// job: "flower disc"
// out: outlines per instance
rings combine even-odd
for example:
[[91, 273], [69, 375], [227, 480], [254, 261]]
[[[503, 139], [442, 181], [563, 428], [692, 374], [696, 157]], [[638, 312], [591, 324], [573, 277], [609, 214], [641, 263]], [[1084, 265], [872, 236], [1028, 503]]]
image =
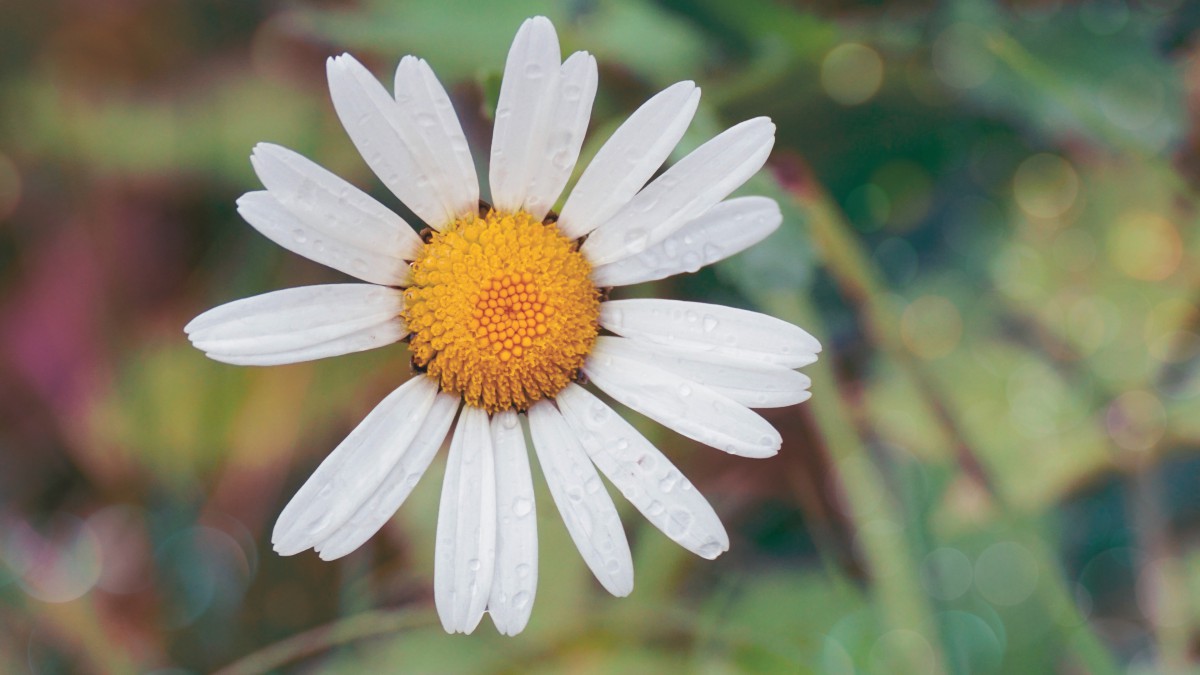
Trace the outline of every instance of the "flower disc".
[[485, 216], [458, 220], [445, 230], [434, 234], [412, 265], [412, 284], [405, 292], [404, 320], [411, 331], [410, 347], [414, 362], [439, 383], [443, 391], [461, 395], [466, 403], [492, 413], [508, 409], [524, 410], [540, 399], [554, 396], [576, 377], [597, 336], [600, 293], [590, 279], [591, 266], [570, 240], [563, 236], [554, 223], [542, 223], [523, 211], [508, 213], [492, 210]]

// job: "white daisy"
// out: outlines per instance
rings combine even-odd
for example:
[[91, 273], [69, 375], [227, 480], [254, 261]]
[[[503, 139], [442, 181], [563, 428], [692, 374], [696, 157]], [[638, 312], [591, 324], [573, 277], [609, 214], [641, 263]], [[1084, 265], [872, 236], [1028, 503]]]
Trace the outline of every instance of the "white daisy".
[[273, 547], [285, 556], [313, 548], [327, 561], [349, 554], [379, 530], [405, 500], [454, 426], [440, 504], [434, 585], [436, 605], [446, 631], [471, 633], [487, 610], [501, 633], [518, 634], [528, 621], [538, 577], [536, 521], [523, 414], [555, 503], [580, 552], [602, 585], [617, 597], [632, 591], [633, 573], [629, 545], [600, 472], [661, 531], [687, 549], [710, 560], [728, 548], [728, 536], [712, 508], [661, 452], [582, 384], [584, 377], [610, 397], [698, 442], [738, 455], [767, 458], [779, 450], [782, 437], [750, 407], [788, 406], [808, 399], [810, 379], [793, 369], [814, 362], [821, 345], [802, 329], [763, 314], [700, 303], [653, 299], [607, 301], [604, 289], [689, 272], [738, 252], [768, 236], [782, 222], [777, 203], [764, 197], [725, 198], [762, 167], [774, 143], [774, 125], [765, 117], [742, 122], [710, 140], [646, 185], [681, 138], [696, 109], [700, 91], [691, 81], [674, 84], [646, 102], [614, 133], [582, 175], [558, 216], [550, 212], [576, 165], [597, 84], [596, 61], [583, 51], [562, 62], [552, 23], [540, 16], [523, 23], [509, 52], [496, 113], [489, 173], [492, 205], [481, 203], [475, 167], [451, 101], [425, 61], [409, 56], [399, 62], [393, 98], [357, 60], [346, 54], [327, 61], [328, 80], [337, 114], [368, 165], [397, 197], [433, 230], [423, 238], [400, 217], [358, 189], [289, 149], [258, 144], [251, 161], [267, 190], [245, 194], [237, 204], [244, 219], [277, 244], [367, 282], [294, 288], [236, 301], [203, 313], [185, 328], [194, 345], [218, 361], [246, 365], [285, 364], [359, 351], [407, 339], [418, 374], [387, 396], [327, 458], [284, 509], [272, 534]]

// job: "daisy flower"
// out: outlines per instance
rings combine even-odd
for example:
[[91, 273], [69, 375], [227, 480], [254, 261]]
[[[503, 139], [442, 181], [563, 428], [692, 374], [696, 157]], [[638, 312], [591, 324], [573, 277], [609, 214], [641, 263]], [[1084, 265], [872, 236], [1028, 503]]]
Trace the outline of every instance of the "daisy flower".
[[272, 534], [274, 549], [285, 556], [313, 548], [327, 561], [352, 553], [391, 519], [450, 435], [435, 546], [434, 601], [446, 631], [472, 633], [486, 610], [502, 634], [519, 634], [530, 616], [538, 574], [535, 506], [523, 416], [551, 495], [581, 555], [604, 588], [620, 597], [632, 592], [633, 568], [627, 539], [601, 473], [666, 536], [708, 560], [728, 549], [728, 537], [714, 510], [661, 452], [585, 385], [700, 443], [737, 455], [768, 458], [781, 447], [781, 435], [750, 407], [788, 406], [808, 399], [810, 379], [793, 369], [815, 362], [821, 345], [802, 329], [766, 315], [708, 304], [660, 299], [608, 300], [608, 289], [690, 272], [736, 253], [767, 237], [782, 222], [777, 203], [764, 197], [725, 198], [762, 167], [772, 148], [775, 127], [767, 117], [748, 120], [716, 136], [650, 181], [681, 138], [697, 107], [700, 92], [693, 82], [677, 82], [646, 102], [615, 131], [583, 173], [558, 214], [551, 212], [576, 164], [597, 86], [596, 60], [584, 51], [562, 61], [555, 29], [544, 16], [523, 23], [508, 54], [496, 112], [489, 167], [490, 203], [481, 201], [475, 165], [449, 97], [425, 61], [407, 55], [396, 68], [394, 97], [351, 55], [330, 58], [326, 70], [336, 113], [368, 166], [429, 229], [422, 234], [370, 196], [298, 154], [276, 145], [258, 144], [250, 159], [265, 188], [238, 199], [239, 214], [278, 245], [366, 282], [292, 288], [232, 302], [203, 313], [185, 328], [193, 344], [215, 360], [238, 365], [290, 364], [407, 341], [416, 375], [387, 396], [324, 461], [283, 510]]

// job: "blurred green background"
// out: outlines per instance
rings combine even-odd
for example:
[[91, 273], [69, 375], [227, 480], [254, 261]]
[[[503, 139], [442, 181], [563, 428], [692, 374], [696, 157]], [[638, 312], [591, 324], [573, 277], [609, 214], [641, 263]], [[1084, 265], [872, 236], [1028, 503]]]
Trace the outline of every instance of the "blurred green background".
[[[681, 0], [250, 2], [243, 0], [20, 0], [3, 5], [0, 37], [0, 673], [403, 672], [1200, 673], [1200, 236], [1196, 231], [1200, 161], [1200, 3], [1183, 0], [836, 2]], [[410, 372], [403, 346], [297, 366], [251, 370], [210, 362], [186, 343], [181, 328], [196, 313], [222, 302], [283, 287], [344, 279], [269, 243], [236, 217], [234, 199], [259, 186], [247, 159], [254, 142], [271, 141], [299, 150], [395, 206], [341, 131], [324, 87], [324, 58], [349, 49], [387, 81], [402, 54], [426, 57], [451, 91], [478, 159], [484, 159], [503, 58], [521, 19], [541, 12], [555, 20], [565, 52], [587, 49], [599, 58], [601, 82], [584, 159], [643, 99], [678, 79], [696, 79], [705, 95], [681, 153], [738, 120], [770, 114], [780, 129], [770, 165], [742, 191], [779, 199], [786, 223], [767, 243], [708, 270], [629, 291], [757, 308], [807, 327], [826, 344], [810, 403], [765, 413], [784, 433], [784, 450], [770, 461], [730, 458], [639, 420], [639, 425], [688, 474], [729, 526], [733, 549], [709, 564], [676, 547], [618, 499], [634, 549], [637, 585], [630, 599], [608, 598], [580, 562], [538, 476], [541, 581], [531, 624], [518, 639], [500, 638], [486, 619], [473, 637], [445, 636], [432, 609], [432, 560], [441, 464], [437, 463], [390, 525], [359, 552], [334, 564], [270, 551], [269, 528], [295, 489], [368, 410]]]

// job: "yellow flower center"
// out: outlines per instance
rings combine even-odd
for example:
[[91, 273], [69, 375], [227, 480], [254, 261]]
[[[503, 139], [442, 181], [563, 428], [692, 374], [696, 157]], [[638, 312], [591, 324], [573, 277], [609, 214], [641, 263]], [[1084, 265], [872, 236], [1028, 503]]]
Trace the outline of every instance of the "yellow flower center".
[[405, 306], [402, 316], [411, 331], [410, 350], [415, 364], [440, 383], [441, 390], [461, 395], [466, 403], [493, 412], [511, 409], [524, 410], [542, 398], [553, 397], [576, 377], [597, 336], [600, 294], [589, 278], [591, 266], [554, 224], [539, 222], [526, 212], [504, 213], [491, 210], [485, 217], [461, 218], [444, 231], [435, 233], [412, 264], [411, 286], [405, 291]]

